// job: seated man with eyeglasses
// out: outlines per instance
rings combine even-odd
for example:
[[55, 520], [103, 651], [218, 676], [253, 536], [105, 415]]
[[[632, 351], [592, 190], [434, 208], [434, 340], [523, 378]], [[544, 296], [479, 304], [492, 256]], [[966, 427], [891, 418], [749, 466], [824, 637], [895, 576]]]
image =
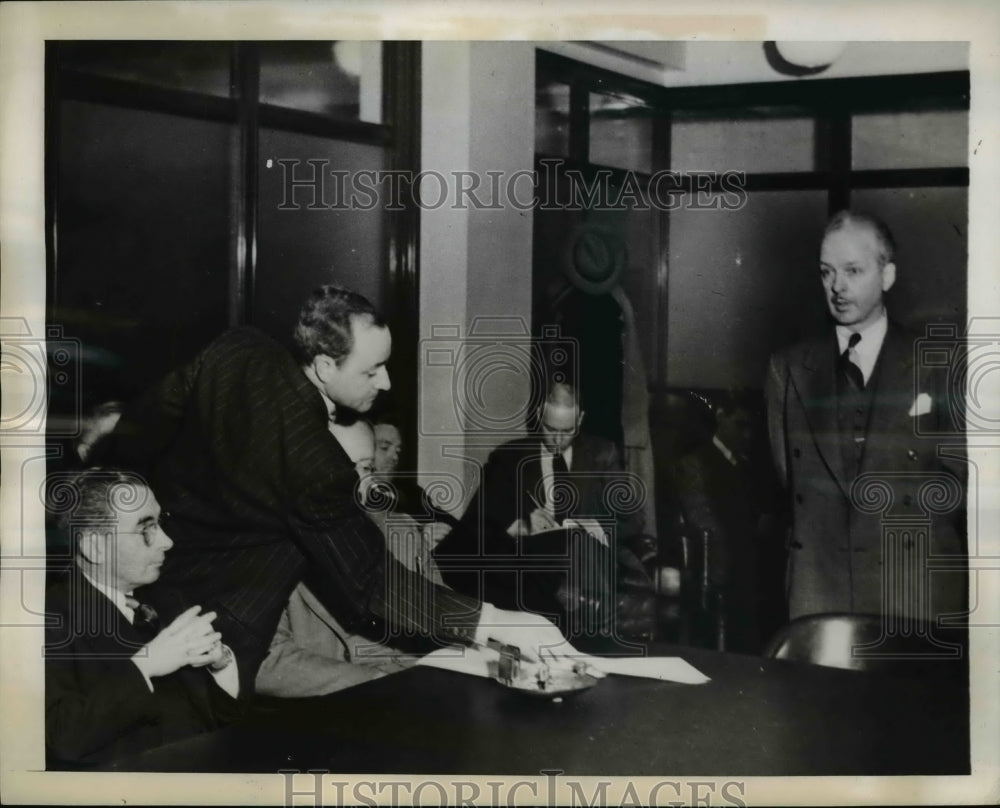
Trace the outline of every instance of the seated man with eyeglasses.
[[[158, 579], [165, 554], [174, 544], [160, 526], [161, 511], [154, 494], [139, 476], [119, 469], [94, 467], [67, 478], [61, 475], [50, 480], [49, 500], [73, 550], [69, 568], [53, 578], [47, 593], [46, 611], [49, 616], [45, 640], [45, 673], [47, 769], [94, 766], [221, 726], [236, 717], [239, 685], [236, 661], [212, 623], [216, 615], [193, 605], [160, 629], [156, 609], [142, 601], [141, 587]], [[156, 603], [165, 619], [172, 610], [163, 599]]]

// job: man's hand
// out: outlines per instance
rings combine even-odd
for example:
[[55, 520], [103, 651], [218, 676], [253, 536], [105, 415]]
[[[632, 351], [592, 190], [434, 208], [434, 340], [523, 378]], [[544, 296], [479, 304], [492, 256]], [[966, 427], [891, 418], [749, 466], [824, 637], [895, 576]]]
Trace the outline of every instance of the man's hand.
[[148, 678], [167, 675], [186, 665], [199, 667], [219, 661], [219, 654], [223, 653], [221, 643], [221, 634], [212, 628], [212, 622], [216, 616], [215, 612], [199, 614], [201, 606], [193, 606], [184, 612], [132, 657], [132, 661]]
[[221, 671], [234, 661], [234, 653], [226, 646], [222, 643], [220, 639], [215, 642], [206, 654], [199, 656], [197, 660], [190, 663], [192, 667], [199, 667], [208, 666], [210, 671], [215, 672]]
[[609, 540], [606, 532], [596, 519], [590, 518], [579, 517], [577, 518], [568, 518], [564, 522], [562, 527], [582, 529], [591, 537], [605, 546], [609, 546]]
[[535, 508], [531, 513], [529, 517], [530, 521], [531, 533], [535, 534], [557, 529], [559, 525], [548, 511], [540, 508]]
[[422, 528], [421, 531], [425, 539], [433, 548], [452, 531], [452, 526], [448, 524], [439, 522], [426, 523]]
[[476, 642], [485, 646], [490, 639], [504, 644], [517, 646], [520, 650], [522, 658], [532, 661], [548, 661], [564, 658], [576, 658], [582, 656], [565, 638], [554, 624], [540, 615], [519, 611], [499, 609], [488, 603], [483, 603], [475, 638]]
[[531, 530], [525, 519], [517, 519], [508, 527], [506, 533], [511, 537], [517, 539], [531, 534]]

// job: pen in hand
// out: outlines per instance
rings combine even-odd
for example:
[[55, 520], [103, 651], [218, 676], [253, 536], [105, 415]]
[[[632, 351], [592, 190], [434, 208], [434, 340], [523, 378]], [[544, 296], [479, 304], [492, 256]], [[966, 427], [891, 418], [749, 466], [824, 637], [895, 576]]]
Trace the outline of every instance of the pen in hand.
[[530, 491], [524, 491], [535, 506], [535, 510], [532, 514], [531, 522], [532, 532], [535, 533], [559, 528], [559, 524], [555, 520], [548, 511]]

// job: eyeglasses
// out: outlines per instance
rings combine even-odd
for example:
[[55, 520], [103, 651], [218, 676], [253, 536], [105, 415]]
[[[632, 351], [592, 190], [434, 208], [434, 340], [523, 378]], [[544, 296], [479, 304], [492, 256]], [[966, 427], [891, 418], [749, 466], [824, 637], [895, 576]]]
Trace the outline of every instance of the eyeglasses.
[[169, 518], [170, 514], [166, 512], [161, 512], [160, 518], [153, 522], [146, 523], [141, 530], [135, 531], [119, 531], [119, 533], [130, 535], [141, 535], [146, 547], [152, 547], [156, 540], [158, 533], [163, 532], [162, 519], [165, 517]]

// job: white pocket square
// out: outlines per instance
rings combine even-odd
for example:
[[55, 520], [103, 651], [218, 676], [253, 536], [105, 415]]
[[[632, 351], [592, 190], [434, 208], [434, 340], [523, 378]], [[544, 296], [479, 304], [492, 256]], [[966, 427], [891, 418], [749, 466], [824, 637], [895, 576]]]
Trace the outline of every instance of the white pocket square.
[[918, 417], [930, 413], [932, 408], [932, 401], [930, 397], [927, 393], [919, 393], [912, 405], [908, 414], [911, 417]]

